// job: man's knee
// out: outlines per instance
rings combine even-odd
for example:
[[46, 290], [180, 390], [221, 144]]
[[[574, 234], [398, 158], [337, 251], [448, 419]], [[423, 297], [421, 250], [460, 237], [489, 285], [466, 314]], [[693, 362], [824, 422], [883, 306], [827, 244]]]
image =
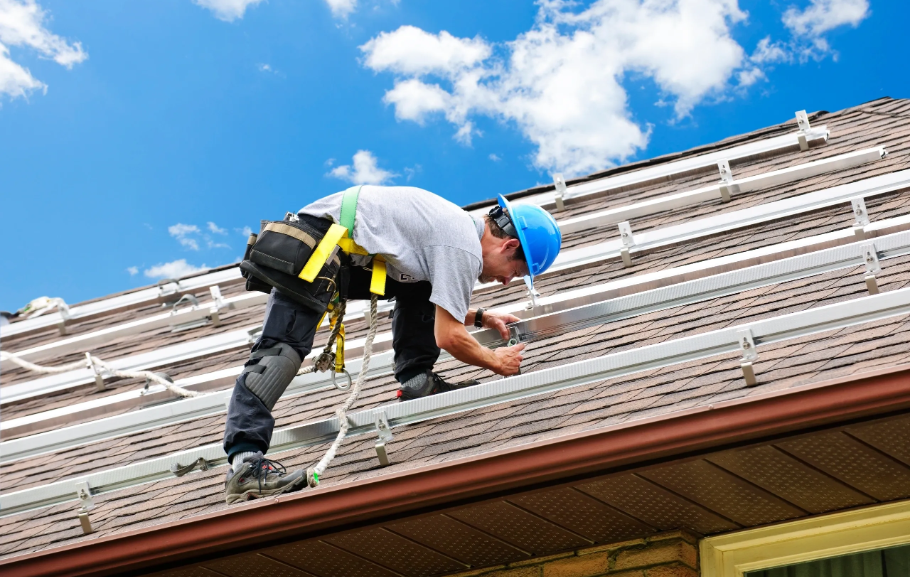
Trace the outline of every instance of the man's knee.
[[278, 400], [296, 375], [302, 363], [302, 358], [289, 344], [279, 343], [272, 347], [255, 351], [250, 355], [250, 360], [258, 360], [257, 364], [245, 366], [242, 373], [247, 373], [244, 383], [248, 390], [256, 396], [271, 411]]

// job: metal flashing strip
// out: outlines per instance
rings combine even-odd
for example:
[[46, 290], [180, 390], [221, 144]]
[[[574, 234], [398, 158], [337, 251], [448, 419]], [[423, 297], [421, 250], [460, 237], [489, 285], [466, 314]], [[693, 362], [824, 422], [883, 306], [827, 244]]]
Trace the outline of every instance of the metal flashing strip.
[[[799, 146], [801, 136], [811, 143], [827, 142], [831, 132], [823, 125], [805, 132], [801, 130], [793, 133], [756, 141], [709, 153], [627, 172], [617, 175], [567, 186], [560, 196], [565, 203], [623, 188], [642, 185], [697, 171], [716, 168], [718, 163], [742, 160], [770, 153], [785, 151]], [[533, 204], [546, 208], [556, 208], [558, 191], [555, 190], [513, 200], [512, 204]], [[475, 209], [472, 214], [483, 214], [489, 209]]]
[[720, 199], [730, 200], [730, 195], [737, 195], [792, 182], [830, 172], [854, 167], [883, 158], [886, 154], [885, 147], [875, 147], [819, 160], [737, 180], [733, 179], [690, 191], [665, 196], [629, 205], [592, 213], [558, 222], [559, 228], [565, 234], [613, 224], [618, 224], [631, 219], [658, 213], [664, 211]]
[[51, 313], [32, 319], [27, 319], [0, 327], [0, 338], [5, 338], [47, 328], [56, 326], [69, 320], [82, 319], [113, 311], [130, 308], [155, 302], [161, 298], [215, 285], [233, 282], [241, 279], [239, 268], [233, 267], [227, 269], [176, 281], [166, 284], [139, 290], [123, 295], [71, 307], [66, 319], [58, 312]]
[[[392, 428], [540, 394], [597, 382], [650, 369], [660, 368], [740, 350], [740, 331], [749, 328], [757, 346], [910, 313], [910, 287], [899, 290], [766, 319], [607, 355], [527, 374], [497, 380], [472, 387], [415, 400], [390, 404], [349, 414], [351, 425], [349, 436], [375, 433], [376, 419], [385, 416]], [[76, 484], [86, 482], [95, 495], [170, 477], [172, 466], [190, 463], [202, 458], [212, 466], [227, 464], [221, 444], [213, 444], [73, 479], [0, 495], [0, 516], [77, 499]], [[273, 454], [329, 441], [336, 436], [339, 426], [336, 417], [325, 420], [279, 430], [272, 437], [271, 449]]]
[[[636, 234], [634, 246], [628, 247], [619, 239], [565, 252], [559, 255], [548, 273], [586, 265], [619, 256], [624, 249], [634, 253], [774, 220], [851, 201], [857, 198], [864, 198], [896, 191], [910, 186], [910, 169], [906, 169], [766, 204], [701, 219], [691, 222]], [[70, 387], [94, 382], [94, 375], [89, 369], [57, 375], [6, 387], [0, 404]], [[156, 364], [143, 360], [143, 368], [163, 365], [193, 356], [184, 352], [184, 348], [199, 348], [201, 343], [209, 339], [233, 339], [233, 344], [222, 344], [220, 350], [241, 346], [246, 343], [244, 335], [232, 333], [230, 338], [223, 335], [201, 339], [195, 343], [180, 345], [145, 354], [156, 359]], [[132, 358], [114, 361], [125, 365], [116, 368], [138, 368]], [[362, 303], [352, 303], [351, 314], [363, 309]], [[169, 361], [168, 355], [179, 357]], [[486, 287], [478, 286], [476, 291]]]
[[[819, 274], [852, 266], [861, 266], [867, 258], [868, 243], [854, 243], [628, 295], [618, 295], [616, 283], [608, 283], [542, 299], [542, 305], [534, 310], [535, 316], [513, 326], [519, 341], [610, 322], [741, 292], [746, 290]], [[146, 409], [0, 443], [0, 462], [6, 462], [99, 440], [222, 412], [230, 395], [228, 389], [213, 394]], [[910, 231], [875, 238], [874, 245], [876, 258], [883, 260], [910, 254]], [[282, 397], [287, 398], [330, 385], [325, 375], [310, 374], [296, 377]], [[386, 352], [372, 358], [370, 377], [391, 373], [392, 353]], [[496, 346], [503, 341], [496, 331], [486, 330], [473, 333], [479, 342], [487, 346]], [[359, 372], [361, 360], [354, 357], [362, 343], [353, 343], [349, 352], [349, 370]], [[232, 380], [243, 368], [239, 366], [233, 369], [217, 371], [222, 378], [228, 372]]]

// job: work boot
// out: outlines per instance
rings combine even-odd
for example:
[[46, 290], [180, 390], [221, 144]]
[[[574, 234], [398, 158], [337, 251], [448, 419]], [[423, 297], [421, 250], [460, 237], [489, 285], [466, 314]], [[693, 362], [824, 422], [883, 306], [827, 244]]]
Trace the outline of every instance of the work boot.
[[306, 474], [304, 470], [298, 470], [288, 475], [285, 467], [278, 462], [266, 459], [260, 451], [247, 456], [238, 466], [236, 462], [226, 476], [225, 487], [225, 498], [227, 504], [296, 491], [306, 486]]
[[449, 383], [430, 370], [429, 370], [410, 379], [401, 385], [397, 393], [398, 401], [405, 401], [420, 398], [439, 393], [457, 390], [465, 388], [479, 384], [479, 381], [472, 379], [459, 383]]

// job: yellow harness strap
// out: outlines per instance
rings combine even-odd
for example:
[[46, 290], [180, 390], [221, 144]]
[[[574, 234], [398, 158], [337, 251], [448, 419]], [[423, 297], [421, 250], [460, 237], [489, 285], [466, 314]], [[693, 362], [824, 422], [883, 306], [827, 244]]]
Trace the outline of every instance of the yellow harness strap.
[[[297, 277], [308, 282], [313, 282], [317, 275], [331, 255], [336, 245], [347, 254], [370, 256], [370, 253], [354, 242], [352, 237], [357, 201], [361, 187], [357, 186], [345, 191], [342, 203], [340, 219], [343, 224], [332, 224], [325, 236], [323, 237]], [[387, 276], [386, 263], [382, 255], [374, 255], [370, 288], [370, 292], [380, 296], [384, 296]]]

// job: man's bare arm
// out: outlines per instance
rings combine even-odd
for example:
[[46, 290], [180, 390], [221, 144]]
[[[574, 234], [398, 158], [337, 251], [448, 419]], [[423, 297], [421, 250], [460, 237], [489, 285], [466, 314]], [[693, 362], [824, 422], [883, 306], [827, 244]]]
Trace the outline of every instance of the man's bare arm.
[[512, 347], [503, 347], [493, 350], [488, 349], [479, 344], [467, 331], [464, 324], [456, 319], [442, 307], [437, 306], [434, 329], [437, 345], [448, 352], [457, 359], [465, 363], [485, 368], [502, 375], [512, 375], [518, 373], [522, 359], [521, 352], [524, 348], [525, 344], [519, 344]]

